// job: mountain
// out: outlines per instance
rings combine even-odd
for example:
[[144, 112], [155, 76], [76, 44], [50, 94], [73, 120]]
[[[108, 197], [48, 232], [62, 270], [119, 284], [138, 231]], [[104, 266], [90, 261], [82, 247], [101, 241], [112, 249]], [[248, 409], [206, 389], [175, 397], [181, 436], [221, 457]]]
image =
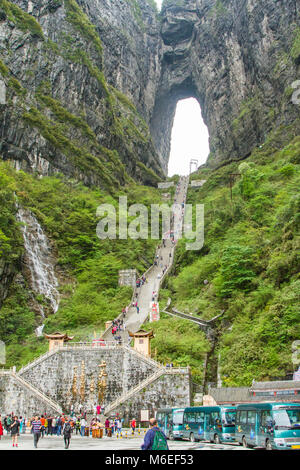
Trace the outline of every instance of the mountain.
[[[205, 244], [200, 252], [185, 252], [183, 242], [178, 247], [175, 267], [161, 295], [162, 306], [170, 294], [177, 307], [210, 319], [222, 310], [226, 312], [218, 324], [215, 339], [211, 344], [203, 333], [183, 321], [164, 318], [156, 326], [155, 344], [159, 359], [184, 365], [190, 363], [196, 381], [215, 381], [218, 360], [225, 384], [248, 384], [251, 379], [285, 375], [293, 369], [290, 353], [293, 341], [298, 339], [299, 267], [299, 120], [300, 14], [298, 1], [208, 0], [165, 0], [159, 14], [153, 0], [36, 0], [0, 0], [0, 170], [0, 336], [7, 344], [9, 365], [25, 363], [48, 346], [34, 334], [35, 327], [70, 329], [78, 339], [89, 338], [93, 331], [103, 329], [105, 321], [114, 318], [130, 300], [131, 289], [118, 287], [117, 270], [136, 267], [142, 273], [152, 263], [156, 242], [149, 240], [99, 240], [96, 235], [98, 204], [109, 203], [117, 206], [119, 196], [127, 195], [129, 203], [160, 203], [162, 193], [154, 188], [167, 174], [172, 126], [178, 100], [189, 97], [197, 98], [210, 136], [210, 153], [207, 164], [191, 178], [208, 180], [202, 188], [190, 190], [188, 202], [205, 204]], [[42, 277], [50, 289], [36, 289], [31, 267], [40, 247], [47, 260]], [[60, 298], [58, 311], [53, 315], [55, 308], [56, 289]], [[40, 239], [39, 247], [29, 244]]]

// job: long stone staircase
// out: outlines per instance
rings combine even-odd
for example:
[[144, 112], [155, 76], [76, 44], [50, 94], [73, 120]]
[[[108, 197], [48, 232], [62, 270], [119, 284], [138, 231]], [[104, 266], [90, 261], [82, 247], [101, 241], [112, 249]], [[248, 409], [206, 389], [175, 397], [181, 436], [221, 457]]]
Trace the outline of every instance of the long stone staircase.
[[[153, 264], [144, 274], [147, 280], [139, 289], [135, 289], [133, 294], [132, 301], [136, 299], [141, 310], [137, 315], [136, 308], [131, 305], [128, 306], [128, 311], [124, 320], [126, 324], [127, 331], [124, 331], [120, 334], [124, 342], [128, 342], [128, 331], [133, 332], [137, 331], [140, 327], [148, 319], [152, 297], [152, 292], [155, 291], [158, 297], [160, 286], [172, 267], [174, 259], [174, 255], [177, 241], [176, 234], [181, 232], [182, 225], [183, 221], [181, 203], [185, 204], [189, 178], [187, 177], [181, 177], [180, 182], [176, 191], [175, 200], [177, 206], [174, 206], [173, 217], [177, 221], [172, 223], [173, 227], [173, 232], [175, 236], [175, 243], [172, 243], [170, 239], [166, 239], [164, 246], [161, 246], [157, 252], [158, 260], [158, 265], [156, 266]], [[107, 340], [113, 339], [111, 331], [111, 326], [103, 333], [103, 338]], [[167, 267], [164, 273], [161, 264]], [[123, 318], [120, 314], [116, 319]]]
[[[138, 303], [141, 307], [139, 316], [134, 308], [129, 308], [126, 322], [128, 329], [122, 336], [123, 341], [120, 346], [113, 340], [110, 328], [106, 331], [103, 337], [105, 341], [104, 349], [116, 348], [121, 349], [135, 356], [138, 361], [142, 361], [150, 365], [153, 372], [148, 377], [132, 388], [108, 405], [105, 411], [106, 415], [133, 396], [150, 385], [164, 375], [186, 373], [187, 369], [168, 368], [153, 359], [142, 354], [130, 347], [128, 343], [128, 331], [137, 331], [142, 323], [144, 323], [148, 316], [153, 290], [158, 294], [160, 286], [164, 278], [172, 267], [176, 243], [172, 243], [171, 240], [166, 240], [165, 245], [160, 248], [159, 257], [162, 263], [158, 266], [151, 266], [146, 273], [148, 282], [139, 291]], [[62, 409], [60, 405], [46, 395], [36, 386], [31, 385], [24, 377], [28, 371], [37, 367], [43, 362], [62, 351], [76, 351], [78, 348], [88, 350], [98, 350], [92, 343], [80, 343], [72, 345], [66, 345], [58, 349], [47, 352], [21, 368], [18, 372], [12, 371], [8, 372], [17, 383], [22, 387], [28, 390], [50, 407], [57, 413], [62, 413]], [[181, 189], [176, 192], [177, 202], [181, 214], [181, 203], [185, 202], [188, 180], [182, 179]], [[167, 267], [166, 271], [162, 273], [162, 264]], [[99, 351], [104, 350], [100, 346]], [[135, 298], [135, 291], [132, 297]]]

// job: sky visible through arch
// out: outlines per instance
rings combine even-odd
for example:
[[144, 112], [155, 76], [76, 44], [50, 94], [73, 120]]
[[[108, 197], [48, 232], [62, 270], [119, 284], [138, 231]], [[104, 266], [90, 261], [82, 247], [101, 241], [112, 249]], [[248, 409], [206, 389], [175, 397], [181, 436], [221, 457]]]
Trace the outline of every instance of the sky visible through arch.
[[189, 174], [190, 159], [194, 159], [198, 160], [198, 167], [206, 162], [209, 152], [209, 137], [207, 128], [203, 121], [199, 104], [195, 98], [189, 98], [178, 102], [172, 131], [171, 144], [171, 148], [168, 171], [168, 176], [173, 176], [174, 174], [185, 175]]
[[[172, 133], [170, 158], [169, 161], [168, 176], [172, 176], [175, 174], [185, 175], [189, 174], [189, 164], [191, 159], [197, 159], [200, 165], [206, 162], [209, 152], [208, 131], [203, 121], [199, 104], [194, 98], [178, 101], [176, 112]], [[155, 0], [160, 11], [163, 0]]]

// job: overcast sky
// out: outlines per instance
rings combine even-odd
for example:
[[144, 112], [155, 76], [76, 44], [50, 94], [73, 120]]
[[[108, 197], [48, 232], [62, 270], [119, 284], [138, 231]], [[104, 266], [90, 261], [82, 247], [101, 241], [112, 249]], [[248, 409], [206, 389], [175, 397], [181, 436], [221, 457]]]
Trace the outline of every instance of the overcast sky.
[[168, 175], [172, 176], [175, 174], [185, 175], [189, 174], [189, 168], [190, 160], [194, 159], [198, 160], [198, 166], [206, 162], [209, 152], [208, 131], [203, 121], [199, 104], [194, 98], [179, 101], [177, 105], [175, 118], [172, 132], [171, 147]]
[[[209, 154], [208, 131], [202, 119], [200, 107], [197, 101], [191, 98], [178, 102], [172, 134], [171, 147], [168, 175], [172, 176], [175, 174], [185, 175], [189, 173], [189, 167], [190, 159], [198, 159], [199, 165], [204, 164]], [[161, 8], [162, 0], [156, 0], [159, 9]]]

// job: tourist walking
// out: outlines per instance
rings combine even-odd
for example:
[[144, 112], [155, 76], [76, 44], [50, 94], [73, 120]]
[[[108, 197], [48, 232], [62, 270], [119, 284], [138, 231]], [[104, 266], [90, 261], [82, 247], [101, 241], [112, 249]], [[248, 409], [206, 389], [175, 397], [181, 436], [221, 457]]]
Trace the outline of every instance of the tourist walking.
[[142, 450], [168, 450], [168, 448], [167, 439], [165, 435], [160, 429], [158, 426], [157, 420], [155, 418], [151, 418], [149, 422], [150, 426], [150, 428], [147, 432], [144, 438], [144, 442], [141, 447]]
[[40, 438], [41, 432], [41, 422], [37, 416], [36, 416], [34, 420], [32, 421], [31, 426], [31, 430], [33, 434], [34, 440], [34, 447], [37, 448], [37, 445]]
[[130, 426], [131, 424], [132, 434], [134, 435], [136, 427], [136, 421], [134, 417], [131, 421], [131, 422]]
[[43, 415], [42, 415], [40, 419], [41, 423], [41, 438], [44, 438], [45, 430], [45, 424], [46, 420]]
[[3, 427], [1, 418], [1, 414], [0, 417], [0, 441], [3, 434]]
[[108, 418], [105, 420], [105, 433], [106, 437], [108, 435], [108, 431], [110, 427], [110, 422]]
[[120, 435], [122, 431], [122, 422], [121, 418], [118, 418], [117, 421], [117, 433]]
[[85, 433], [85, 428], [87, 424], [87, 423], [84, 417], [81, 417], [80, 423], [81, 429], [81, 436], [84, 437]]
[[10, 430], [12, 439], [13, 447], [15, 446], [18, 447], [18, 437], [19, 433], [20, 423], [17, 416], [15, 416], [13, 421], [10, 427]]
[[56, 418], [54, 416], [52, 419], [51, 425], [52, 429], [51, 431], [51, 435], [56, 434], [57, 432]]
[[70, 421], [70, 420], [67, 419], [64, 424], [63, 426], [63, 430], [62, 431], [64, 439], [65, 445], [65, 449], [68, 449], [70, 445], [71, 436], [72, 432], [72, 427]]

